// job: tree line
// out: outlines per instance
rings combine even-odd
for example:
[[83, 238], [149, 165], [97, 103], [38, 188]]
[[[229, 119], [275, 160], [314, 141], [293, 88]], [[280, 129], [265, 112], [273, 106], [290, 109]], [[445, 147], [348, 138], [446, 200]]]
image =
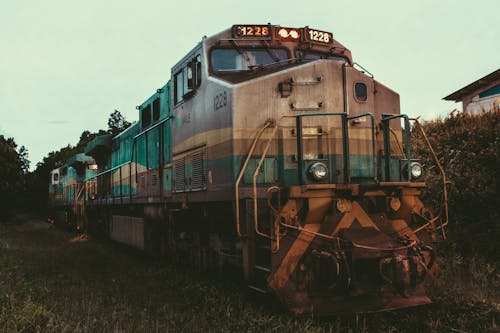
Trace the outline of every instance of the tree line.
[[37, 163], [34, 171], [29, 172], [30, 164], [28, 150], [23, 146], [19, 147], [13, 138], [8, 138], [0, 134], [0, 222], [9, 219], [15, 214], [21, 211], [30, 211], [43, 214], [46, 210], [48, 198], [48, 187], [50, 179], [50, 171], [61, 166], [70, 158], [75, 154], [83, 152], [85, 146], [97, 136], [105, 134], [111, 134], [116, 135], [131, 125], [118, 110], [114, 110], [110, 115], [108, 121], [108, 130], [99, 129], [96, 133], [86, 130], [81, 133], [78, 143], [74, 146], [69, 144], [57, 150], [49, 152], [43, 160]]
[[[467, 113], [452, 113], [446, 118], [425, 123], [424, 128], [427, 135], [438, 156], [440, 163], [446, 172], [447, 180], [449, 211], [449, 239], [445, 244], [469, 257], [476, 254], [480, 254], [495, 262], [500, 261], [500, 204], [500, 111], [492, 111], [477, 115], [471, 115]], [[426, 188], [423, 197], [424, 202], [432, 204], [437, 212], [441, 198], [441, 178], [437, 170], [436, 166], [423, 138], [418, 131], [413, 131], [412, 154], [420, 158], [424, 165]]]

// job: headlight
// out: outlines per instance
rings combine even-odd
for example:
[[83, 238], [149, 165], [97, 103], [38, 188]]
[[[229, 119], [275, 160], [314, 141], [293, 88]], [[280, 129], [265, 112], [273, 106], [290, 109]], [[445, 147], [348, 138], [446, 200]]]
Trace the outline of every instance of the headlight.
[[411, 162], [410, 165], [410, 170], [412, 178], [413, 179], [417, 179], [422, 176], [423, 170], [423, 168], [421, 164], [417, 162]]
[[283, 28], [278, 31], [278, 35], [283, 38], [287, 38], [288, 36], [289, 35], [287, 30]]
[[293, 38], [294, 39], [298, 39], [300, 37], [299, 33], [295, 30], [291, 30], [290, 32], [289, 30], [289, 36]]
[[323, 181], [327, 178], [328, 172], [328, 168], [326, 164], [322, 162], [314, 162], [309, 168], [309, 173], [312, 178], [317, 181]]

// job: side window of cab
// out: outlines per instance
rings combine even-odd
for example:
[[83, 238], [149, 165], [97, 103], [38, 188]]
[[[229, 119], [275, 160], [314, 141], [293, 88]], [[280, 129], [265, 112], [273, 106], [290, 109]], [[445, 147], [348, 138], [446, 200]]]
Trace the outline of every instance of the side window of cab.
[[202, 55], [198, 54], [189, 61], [185, 63], [182, 67], [175, 72], [174, 77], [174, 103], [177, 104], [191, 97], [194, 93], [200, 86], [202, 81], [202, 69], [201, 56]]

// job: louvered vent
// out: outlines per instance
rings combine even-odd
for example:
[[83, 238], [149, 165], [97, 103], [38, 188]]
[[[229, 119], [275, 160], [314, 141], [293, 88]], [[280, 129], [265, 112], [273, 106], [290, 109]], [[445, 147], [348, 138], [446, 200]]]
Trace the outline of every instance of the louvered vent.
[[186, 187], [185, 174], [185, 158], [183, 157], [181, 158], [173, 161], [174, 167], [174, 183], [173, 192], [184, 192]]
[[198, 150], [191, 155], [192, 170], [191, 181], [191, 191], [197, 191], [206, 189], [205, 165], [205, 150]]
[[158, 176], [156, 174], [152, 174], [151, 177], [151, 184], [152, 186], [156, 186], [158, 182]]
[[146, 182], [145, 175], [140, 175], [139, 178], [139, 186], [141, 189], [145, 189], [146, 187]]

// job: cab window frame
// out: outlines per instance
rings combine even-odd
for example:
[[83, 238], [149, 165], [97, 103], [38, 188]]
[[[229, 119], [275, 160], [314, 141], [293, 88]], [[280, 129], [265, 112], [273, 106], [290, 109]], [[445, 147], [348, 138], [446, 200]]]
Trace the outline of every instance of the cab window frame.
[[[321, 51], [310, 49], [298, 48], [294, 50], [294, 54], [297, 60], [300, 61], [307, 61], [326, 60], [330, 60], [342, 62], [349, 64], [349, 60], [345, 57], [340, 55], [328, 53], [328, 52]], [[307, 56], [308, 55], [316, 55], [320, 56], [319, 58], [315, 59], [307, 59], [303, 56]], [[299, 55], [302, 51], [303, 55]]]
[[144, 128], [148, 127], [152, 122], [151, 108], [151, 104], [149, 102], [147, 105], [142, 108], [141, 109], [141, 127]]
[[[208, 60], [210, 73], [215, 74], [237, 73], [242, 72], [247, 72], [252, 70], [250, 69], [244, 69], [222, 70], [218, 70], [214, 68], [213, 61], [213, 52], [219, 50], [233, 50], [239, 53], [238, 48], [231, 46], [215, 46], [210, 49], [209, 54]], [[278, 47], [271, 47], [267, 48], [262, 46], [255, 47], [251, 46], [247, 46], [243, 47], [239, 47], [240, 49], [247, 50], [268, 50], [272, 51], [277, 50], [284, 51], [286, 55], [286, 59], [279, 60], [284, 62], [288, 60], [288, 64], [293, 60], [291, 51], [287, 48], [282, 46]], [[263, 66], [270, 65], [274, 63], [264, 64]]]
[[174, 95], [174, 104], [178, 104], [183, 101], [183, 89], [184, 85], [183, 80], [183, 73], [182, 68], [174, 74], [174, 87], [173, 91]]
[[174, 105], [179, 104], [193, 95], [197, 89], [201, 86], [202, 80], [202, 71], [201, 54], [197, 53], [195, 56], [178, 68], [173, 77], [173, 81]]
[[[368, 86], [365, 82], [359, 81], [355, 81], [353, 84], [353, 95], [356, 102], [361, 103], [366, 103], [368, 100]], [[361, 98], [358, 94], [358, 90], [357, 87], [359, 86], [364, 86], [364, 99], [361, 95]]]
[[160, 118], [160, 97], [156, 97], [152, 102], [151, 104], [152, 106], [152, 121], [153, 123], [158, 121]]

